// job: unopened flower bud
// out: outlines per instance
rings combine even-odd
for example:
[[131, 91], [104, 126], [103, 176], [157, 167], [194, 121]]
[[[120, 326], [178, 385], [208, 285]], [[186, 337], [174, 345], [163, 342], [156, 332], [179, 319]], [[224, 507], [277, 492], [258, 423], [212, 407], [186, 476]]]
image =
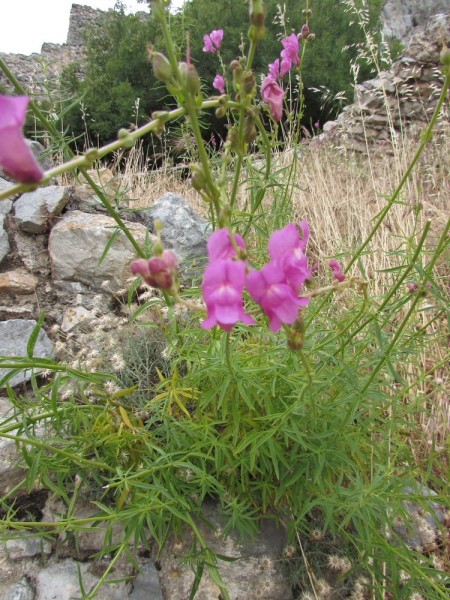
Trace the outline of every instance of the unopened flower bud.
[[256, 95], [256, 80], [254, 75], [252, 71], [244, 73], [244, 76], [241, 88], [242, 93], [248, 96], [252, 96], [252, 97]]
[[123, 149], [124, 148], [131, 148], [133, 147], [135, 142], [134, 141], [132, 137], [131, 139], [130, 133], [127, 129], [123, 128], [120, 128], [118, 132], [118, 139], [121, 140]]
[[312, 10], [310, 9], [303, 9], [302, 12], [303, 15], [306, 16], [311, 16], [312, 14]]
[[257, 138], [257, 133], [255, 123], [256, 121], [255, 116], [252, 111], [247, 111], [244, 121], [244, 131], [243, 133], [245, 142], [251, 143]]
[[308, 24], [304, 24], [301, 29], [301, 36], [303, 39], [307, 38], [310, 31], [309, 28]]
[[343, 282], [345, 278], [345, 275], [339, 262], [335, 259], [331, 259], [328, 264], [331, 269], [332, 273], [333, 279], [338, 281], [339, 282]]
[[289, 349], [296, 351], [302, 350], [304, 342], [304, 336], [302, 333], [295, 330], [290, 330], [287, 336], [287, 344]]
[[173, 287], [176, 276], [177, 260], [175, 254], [170, 250], [164, 250], [161, 256], [154, 256], [149, 259], [139, 259], [131, 263], [130, 267], [133, 274], [137, 274], [141, 275], [147, 284], [158, 289], [163, 289], [168, 290]]
[[203, 170], [200, 165], [194, 163], [191, 167], [192, 178], [191, 181], [193, 188], [198, 191], [205, 190], [206, 182]]
[[263, 27], [265, 18], [265, 8], [263, 0], [251, 0], [250, 5], [250, 16], [251, 24], [258, 28]]
[[440, 61], [443, 66], [449, 68], [450, 66], [450, 50], [445, 44], [440, 54]]
[[226, 108], [222, 106], [220, 106], [216, 109], [215, 114], [218, 119], [225, 117], [226, 113]]
[[152, 65], [153, 71], [156, 77], [160, 80], [166, 83], [170, 82], [173, 77], [173, 73], [171, 65], [168, 59], [161, 53], [153, 51], [153, 48], [150, 44], [147, 48], [148, 55]]
[[237, 149], [239, 144], [238, 135], [238, 131], [236, 127], [230, 127], [228, 131], [227, 138], [225, 142], [226, 147], [236, 150]]
[[200, 90], [201, 83], [200, 78], [194, 65], [190, 63], [182, 62], [178, 65], [183, 84], [184, 90], [193, 97], [197, 96]]
[[154, 111], [152, 114], [152, 119], [154, 120], [158, 120], [164, 123], [165, 122], [170, 118], [170, 113], [167, 111]]
[[312, 41], [314, 41], [316, 36], [314, 33], [310, 33], [309, 35], [308, 33], [307, 40]]

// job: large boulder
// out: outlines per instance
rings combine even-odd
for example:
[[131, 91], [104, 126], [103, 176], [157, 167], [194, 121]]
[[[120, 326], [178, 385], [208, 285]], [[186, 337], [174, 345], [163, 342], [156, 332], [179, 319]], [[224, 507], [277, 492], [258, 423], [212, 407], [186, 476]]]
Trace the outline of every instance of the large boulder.
[[[115, 237], [106, 255], [101, 259], [106, 246], [117, 229], [116, 223], [111, 217], [98, 214], [90, 214], [78, 211], [68, 212], [52, 229], [49, 238], [49, 251], [52, 269], [53, 280], [61, 287], [70, 287], [70, 283], [82, 284], [85, 288], [96, 291], [107, 291], [113, 293], [124, 286], [131, 275], [129, 268], [130, 263], [136, 258], [136, 254], [130, 242], [122, 232]], [[146, 228], [140, 224], [127, 222], [127, 226], [138, 243], [144, 245], [147, 232]]]
[[168, 192], [154, 202], [148, 209], [137, 212], [146, 226], [153, 231], [155, 220], [162, 221], [163, 226], [161, 237], [164, 247], [173, 250], [181, 261], [189, 259], [206, 257], [206, 241], [211, 229], [210, 224], [198, 215], [181, 195]]

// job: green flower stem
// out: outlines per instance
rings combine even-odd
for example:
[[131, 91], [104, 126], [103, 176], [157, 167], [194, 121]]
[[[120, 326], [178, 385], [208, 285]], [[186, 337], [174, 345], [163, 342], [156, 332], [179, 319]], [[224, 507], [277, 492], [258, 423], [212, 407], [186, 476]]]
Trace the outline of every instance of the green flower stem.
[[[239, 113], [238, 140], [238, 144], [237, 161], [235, 167], [233, 183], [229, 204], [232, 209], [236, 201], [238, 191], [244, 155], [248, 144], [246, 144], [243, 138], [244, 136], [244, 125], [245, 111], [248, 105], [248, 101], [245, 96], [241, 98], [241, 103]], [[256, 51], [257, 43], [254, 39], [250, 41], [250, 46], [245, 69], [246, 72], [250, 72]]]
[[[62, 413], [63, 414], [67, 413], [67, 406], [62, 406], [54, 410], [27, 417], [26, 420], [27, 425], [29, 425], [55, 417], [55, 413], [58, 414]], [[6, 433], [16, 430], [21, 426], [21, 421], [15, 421], [15, 422], [5, 427], [0, 426], [0, 438]], [[92, 412], [97, 409], [103, 410], [103, 406], [99, 405], [89, 404], [84, 405], [77, 405], [77, 410], [83, 410], [85, 409]]]
[[432, 137], [434, 127], [443, 105], [447, 97], [447, 93], [450, 85], [450, 69], [448, 69], [446, 75], [439, 99], [428, 126], [422, 134], [420, 143], [415, 154], [396, 189], [384, 208], [382, 210], [372, 230], [353, 257], [345, 269], [346, 273], [358, 259], [373, 238], [383, 221], [386, 215], [397, 200], [405, 184], [413, 170], [425, 147]]
[[[383, 301], [374, 314], [370, 316], [355, 330], [345, 343], [341, 346], [341, 350], [347, 346], [355, 336], [380, 315], [388, 304], [414, 267], [420, 255], [431, 225], [431, 221], [427, 221], [412, 258], [409, 265], [403, 272], [403, 273], [395, 283], [387, 292]], [[388, 315], [381, 325], [383, 327], [390, 318]]]
[[396, 346], [397, 342], [402, 334], [409, 320], [416, 309], [417, 304], [422, 300], [421, 292], [425, 291], [427, 282], [437, 260], [448, 243], [448, 236], [450, 229], [450, 219], [449, 219], [442, 233], [437, 247], [430, 262], [425, 269], [425, 276], [421, 285], [417, 291], [409, 309], [403, 320], [400, 324], [391, 342], [378, 363], [373, 369], [370, 375], [360, 393], [363, 394], [368, 388], [383, 365], [389, 357], [392, 351]]
[[[359, 258], [375, 235], [382, 223], [384, 219], [398, 198], [407, 180], [412, 172], [426, 145], [431, 140], [434, 127], [446, 99], [450, 83], [450, 69], [447, 69], [442, 89], [436, 106], [428, 126], [422, 134], [419, 146], [414, 156], [400, 182], [393, 194], [385, 206], [379, 214], [379, 217], [369, 235], [352, 258], [344, 271], [347, 272], [351, 267]], [[316, 308], [309, 316], [309, 324], [313, 319], [320, 312], [330, 297], [326, 296]]]
[[48, 451], [49, 450], [54, 453], [68, 458], [74, 462], [88, 467], [88, 468], [97, 467], [113, 473], [114, 469], [107, 464], [103, 462], [92, 459], [86, 459], [55, 446], [51, 445], [46, 441], [34, 440], [36, 439], [22, 437], [2, 432], [0, 436], [14, 441], [23, 443], [25, 445], [31, 445]]
[[[218, 219], [219, 226], [223, 226], [223, 218], [220, 209], [220, 192], [214, 182], [211, 171], [209, 158], [205, 148], [204, 141], [202, 137], [198, 117], [198, 110], [204, 107], [205, 102], [202, 102], [201, 106], [197, 108], [194, 100], [191, 96], [187, 96], [185, 103], [186, 111], [187, 112], [197, 146], [200, 162], [202, 167], [207, 189]], [[219, 101], [215, 101], [217, 106]]]
[[167, 22], [166, 13], [165, 9], [159, 0], [148, 0], [153, 5], [154, 15], [160, 24], [166, 50], [167, 50], [168, 59], [172, 68], [176, 82], [181, 84], [180, 72], [179, 72], [177, 56], [175, 48]]

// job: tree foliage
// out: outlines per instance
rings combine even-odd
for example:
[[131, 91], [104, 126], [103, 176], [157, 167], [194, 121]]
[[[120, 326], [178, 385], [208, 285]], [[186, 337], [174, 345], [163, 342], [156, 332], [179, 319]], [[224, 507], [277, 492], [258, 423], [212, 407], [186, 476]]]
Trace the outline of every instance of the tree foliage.
[[[151, 71], [146, 50], [148, 43], [160, 50], [164, 49], [156, 21], [137, 15], [126, 15], [120, 2], [114, 12], [109, 10], [100, 28], [87, 33], [87, 65], [82, 80], [74, 75], [74, 66], [68, 67], [63, 77], [67, 90], [82, 97], [85, 118], [83, 122], [80, 109], [73, 109], [64, 121], [72, 133], [80, 134], [87, 129], [93, 141], [104, 142], [114, 138], [119, 128], [143, 123], [153, 111], [170, 107], [171, 101]], [[304, 125], [308, 126], [317, 120], [324, 121], [335, 116], [338, 104], [334, 101], [337, 94], [345, 94], [349, 101], [352, 97], [353, 74], [350, 65], [360, 59], [358, 47], [364, 43], [364, 33], [348, 6], [360, 11], [363, 0], [314, 0], [309, 24], [315, 38], [308, 46], [302, 67], [305, 99]], [[211, 85], [215, 75], [223, 70], [229, 74], [229, 63], [247, 50], [248, 0], [222, 0], [218, 3], [207, 0], [191, 0], [185, 3], [183, 9], [171, 15], [171, 28], [179, 53], [180, 60], [184, 59], [188, 43], [191, 57], [201, 76], [207, 92], [213, 92]], [[267, 66], [278, 57], [281, 49], [280, 39], [293, 31], [299, 32], [305, 20], [302, 9], [306, 7], [306, 0], [285, 0], [281, 4], [275, 0], [266, 0], [266, 22], [267, 34], [259, 45], [253, 66], [260, 79], [267, 71]], [[221, 63], [216, 55], [203, 52], [203, 35], [217, 28], [224, 29], [225, 33], [221, 49]], [[364, 20], [368, 31], [377, 31], [383, 0], [369, 0], [365, 5]], [[363, 62], [359, 72], [360, 79], [368, 78], [371, 70]], [[324, 103], [322, 95], [327, 95], [328, 101]], [[210, 137], [212, 131], [204, 133]]]

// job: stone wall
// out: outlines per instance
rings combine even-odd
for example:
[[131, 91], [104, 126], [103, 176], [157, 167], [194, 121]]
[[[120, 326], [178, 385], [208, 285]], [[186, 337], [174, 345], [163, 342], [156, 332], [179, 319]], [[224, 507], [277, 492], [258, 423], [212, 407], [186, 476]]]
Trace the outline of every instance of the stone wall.
[[449, 0], [386, 0], [382, 13], [383, 34], [387, 37], [393, 37], [401, 40], [407, 43], [416, 28], [425, 27], [431, 17], [437, 14], [449, 12]]
[[[413, 124], [423, 126], [427, 123], [435, 108], [442, 89], [443, 81], [440, 62], [440, 52], [445, 44], [450, 45], [450, 12], [445, 15], [435, 15], [429, 22], [425, 30], [412, 36], [411, 40], [402, 57], [394, 63], [391, 69], [380, 73], [378, 77], [356, 86], [354, 103], [344, 108], [336, 121], [326, 123], [324, 127], [325, 137], [339, 144], [356, 151], [366, 151], [367, 144], [392, 144], [405, 128]], [[448, 112], [448, 101], [445, 108]]]
[[[98, 26], [106, 12], [86, 6], [73, 3], [70, 12], [69, 26], [66, 44], [43, 43], [41, 52], [28, 55], [9, 53], [0, 53], [0, 57], [7, 65], [20, 82], [31, 92], [38, 92], [53, 82], [57, 81], [64, 67], [72, 62], [78, 62], [83, 60], [85, 50], [83, 32], [87, 26]], [[6, 77], [0, 71], [0, 84], [8, 89], [12, 89]], [[47, 83], [42, 84], [45, 78]]]

